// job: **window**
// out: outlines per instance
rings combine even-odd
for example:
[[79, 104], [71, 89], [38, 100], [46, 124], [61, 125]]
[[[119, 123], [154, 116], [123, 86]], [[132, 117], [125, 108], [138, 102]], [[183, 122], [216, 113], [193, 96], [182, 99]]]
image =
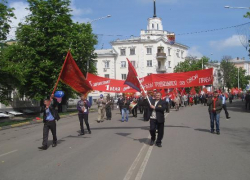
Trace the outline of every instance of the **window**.
[[131, 63], [135, 68], [135, 61], [131, 61]]
[[154, 24], [152, 24], [152, 29], [154, 29]]
[[121, 61], [121, 66], [122, 68], [126, 68], [126, 61]]
[[105, 61], [104, 66], [105, 64], [105, 68], [110, 68], [110, 61]]
[[152, 54], [152, 48], [147, 48], [147, 54]]
[[181, 51], [181, 58], [185, 58], [182, 56], [184, 55], [184, 51]]
[[135, 48], [131, 48], [130, 51], [130, 55], [135, 55]]
[[157, 23], [157, 30], [159, 30], [159, 25]]
[[109, 78], [109, 74], [105, 74], [105, 78]]
[[158, 61], [158, 69], [161, 69], [161, 63], [162, 62]]
[[94, 61], [94, 65], [97, 69], [97, 61]]
[[168, 52], [168, 56], [171, 56], [171, 49], [169, 47]]
[[127, 76], [127, 74], [121, 74], [122, 78], [122, 80], [126, 80]]
[[176, 56], [179, 58], [179, 50], [177, 50]]
[[126, 54], [126, 50], [125, 49], [121, 49], [120, 51], [121, 55], [125, 56]]
[[147, 73], [147, 76], [151, 75], [153, 73]]
[[152, 67], [152, 60], [147, 60], [147, 67]]
[[171, 61], [168, 61], [168, 68], [171, 68]]

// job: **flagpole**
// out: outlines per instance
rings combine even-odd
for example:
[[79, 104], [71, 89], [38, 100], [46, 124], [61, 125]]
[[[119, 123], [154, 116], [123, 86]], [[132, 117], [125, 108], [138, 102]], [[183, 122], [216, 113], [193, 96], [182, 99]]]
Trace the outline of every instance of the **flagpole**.
[[143, 85], [142, 85], [140, 80], [139, 79], [137, 75], [136, 77], [140, 84], [143, 90], [143, 91], [146, 95], [146, 97], [150, 105], [152, 105], [146, 92]]
[[58, 84], [61, 77], [62, 72], [64, 68], [69, 54], [70, 54], [70, 49], [67, 54], [64, 62], [61, 70], [58, 78], [52, 93], [53, 95], [56, 89]]

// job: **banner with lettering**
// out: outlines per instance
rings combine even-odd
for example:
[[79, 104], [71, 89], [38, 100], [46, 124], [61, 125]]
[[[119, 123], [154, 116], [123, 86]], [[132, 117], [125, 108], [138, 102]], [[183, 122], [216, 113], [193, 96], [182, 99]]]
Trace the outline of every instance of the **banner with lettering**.
[[213, 69], [212, 68], [208, 69], [195, 71], [192, 71], [180, 73], [176, 73], [156, 74], [152, 74], [141, 79], [142, 84], [146, 90], [161, 89], [175, 88], [182, 87], [189, 87], [198, 86], [209, 85], [213, 84]]
[[124, 93], [126, 92], [127, 93], [129, 92], [134, 93], [137, 91], [133, 89], [129, 86], [123, 83], [126, 81], [122, 80], [118, 80], [101, 77], [90, 73], [87, 74], [87, 79], [91, 85], [93, 89], [93, 90], [107, 92]]

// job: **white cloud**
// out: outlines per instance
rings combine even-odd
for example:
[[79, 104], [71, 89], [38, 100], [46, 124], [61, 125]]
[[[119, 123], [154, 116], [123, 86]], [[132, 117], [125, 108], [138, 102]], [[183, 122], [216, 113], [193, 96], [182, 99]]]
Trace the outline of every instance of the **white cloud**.
[[25, 9], [29, 6], [27, 5], [29, 4], [20, 1], [16, 2], [10, 3], [10, 7], [11, 7], [15, 8], [14, 13], [16, 17], [16, 19], [12, 18], [11, 19], [12, 23], [10, 24], [11, 26], [12, 27], [8, 36], [8, 39], [15, 39], [15, 34], [16, 28], [20, 22], [24, 22], [25, 20], [25, 15], [26, 17], [29, 13], [29, 11]]
[[210, 46], [216, 49], [220, 50], [233, 47], [237, 47], [242, 46], [241, 41], [241, 40], [243, 41], [245, 37], [244, 35], [234, 35], [226, 39], [222, 40], [214, 41], [210, 41]]
[[73, 16], [78, 16], [86, 14], [91, 14], [93, 12], [91, 8], [77, 8], [73, 2], [73, 0], [70, 7], [70, 9], [73, 11], [71, 12]]
[[199, 49], [198, 51], [199, 47], [195, 46], [191, 47], [189, 50], [188, 48], [187, 56], [193, 56], [199, 58], [203, 57], [203, 55], [200, 51], [199, 53]]

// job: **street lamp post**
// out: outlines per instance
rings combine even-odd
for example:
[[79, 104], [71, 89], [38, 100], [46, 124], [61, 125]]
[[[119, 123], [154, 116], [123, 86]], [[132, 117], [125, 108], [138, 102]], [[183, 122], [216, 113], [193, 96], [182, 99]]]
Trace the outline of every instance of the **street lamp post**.
[[[101, 17], [88, 22], [86, 23], [92, 24], [93, 22], [107, 18], [110, 18], [112, 16], [110, 15], [106, 15], [108, 16]], [[89, 58], [87, 61], [87, 73], [89, 69]]]
[[224, 8], [237, 9], [250, 9], [250, 7], [235, 7], [225, 6]]
[[239, 85], [239, 66], [238, 69], [238, 90], [240, 88]]

